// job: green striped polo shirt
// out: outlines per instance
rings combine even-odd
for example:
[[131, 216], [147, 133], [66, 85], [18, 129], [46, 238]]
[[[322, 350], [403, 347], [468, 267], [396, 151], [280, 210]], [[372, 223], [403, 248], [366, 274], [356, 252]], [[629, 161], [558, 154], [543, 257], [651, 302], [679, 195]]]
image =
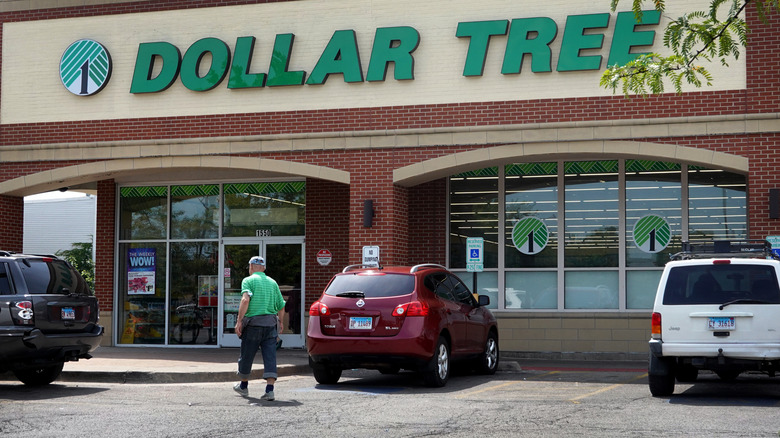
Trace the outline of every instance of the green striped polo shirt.
[[263, 272], [256, 272], [242, 280], [242, 293], [248, 293], [251, 298], [247, 312], [245, 316], [250, 317], [260, 315], [269, 315], [276, 314], [286, 305], [276, 281], [269, 277]]

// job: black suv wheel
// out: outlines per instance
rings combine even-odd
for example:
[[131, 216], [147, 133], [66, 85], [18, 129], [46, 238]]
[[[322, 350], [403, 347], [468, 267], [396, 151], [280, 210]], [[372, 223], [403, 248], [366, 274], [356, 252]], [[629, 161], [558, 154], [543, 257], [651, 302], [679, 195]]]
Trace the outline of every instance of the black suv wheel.
[[39, 368], [16, 370], [12, 373], [23, 383], [29, 386], [38, 386], [47, 385], [58, 378], [63, 368], [64, 363], [59, 363], [54, 365]]

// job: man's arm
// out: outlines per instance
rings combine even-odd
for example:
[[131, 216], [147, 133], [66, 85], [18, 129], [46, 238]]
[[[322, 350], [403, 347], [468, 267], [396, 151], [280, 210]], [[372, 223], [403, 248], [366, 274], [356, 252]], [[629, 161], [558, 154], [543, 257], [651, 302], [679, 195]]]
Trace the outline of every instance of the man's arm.
[[278, 319], [278, 333], [282, 334], [284, 327], [284, 320], [285, 312], [284, 307], [277, 313]]
[[249, 304], [250, 300], [250, 297], [248, 293], [243, 293], [241, 301], [239, 307], [238, 317], [234, 328], [236, 333], [240, 338], [243, 327], [243, 319], [248, 309]]
[[280, 334], [283, 332], [284, 325], [285, 307], [286, 303], [280, 290], [278, 285], [275, 286], [276, 291], [277, 299], [280, 304], [280, 309], [277, 314], [278, 320], [277, 327]]

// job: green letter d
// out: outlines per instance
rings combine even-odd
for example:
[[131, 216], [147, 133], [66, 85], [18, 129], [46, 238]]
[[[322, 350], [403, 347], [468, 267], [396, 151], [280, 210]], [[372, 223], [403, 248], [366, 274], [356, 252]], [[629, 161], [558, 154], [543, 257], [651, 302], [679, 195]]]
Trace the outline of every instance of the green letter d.
[[[141, 43], [139, 47], [130, 92], [133, 93], [151, 93], [163, 91], [171, 86], [178, 76], [181, 62], [181, 53], [177, 47], [167, 42], [157, 42], [155, 43]], [[162, 59], [162, 66], [157, 76], [153, 78], [154, 64], [156, 56]]]

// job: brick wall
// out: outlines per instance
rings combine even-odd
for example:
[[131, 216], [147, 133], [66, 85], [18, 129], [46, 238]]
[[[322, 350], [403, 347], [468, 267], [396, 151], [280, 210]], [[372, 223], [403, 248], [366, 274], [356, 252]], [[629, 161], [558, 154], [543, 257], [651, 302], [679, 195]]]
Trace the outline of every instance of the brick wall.
[[114, 280], [115, 221], [116, 203], [116, 185], [113, 180], [98, 181], [98, 187], [96, 213], [97, 217], [96, 224], [95, 249], [96, 254], [95, 265], [95, 292], [102, 311], [113, 311]]
[[747, 9], [747, 21], [750, 29], [749, 34], [749, 45], [745, 51], [747, 71], [746, 112], [751, 113], [777, 112], [780, 108], [780, 58], [776, 55], [780, 49], [780, 14], [773, 12], [767, 15], [767, 24], [762, 23], [758, 18], [754, 8], [750, 4]]
[[0, 195], [0, 217], [2, 217], [2, 221], [0, 221], [0, 249], [8, 251], [19, 252], [23, 251], [24, 204], [23, 197], [17, 197]]
[[448, 198], [446, 178], [415, 186], [409, 189], [409, 206], [408, 221], [409, 225], [408, 264], [412, 265], [424, 263], [430, 263], [445, 264], [447, 248], [446, 243], [448, 226], [447, 221], [447, 202]]
[[[348, 239], [349, 229], [348, 218], [349, 200], [349, 189], [347, 185], [319, 180], [307, 179], [306, 192], [306, 245], [305, 264], [306, 268], [305, 283], [306, 288], [305, 311], [321, 294], [331, 277], [350, 263]], [[317, 252], [325, 248], [332, 253], [332, 260], [327, 266], [321, 266], [317, 261]]]

